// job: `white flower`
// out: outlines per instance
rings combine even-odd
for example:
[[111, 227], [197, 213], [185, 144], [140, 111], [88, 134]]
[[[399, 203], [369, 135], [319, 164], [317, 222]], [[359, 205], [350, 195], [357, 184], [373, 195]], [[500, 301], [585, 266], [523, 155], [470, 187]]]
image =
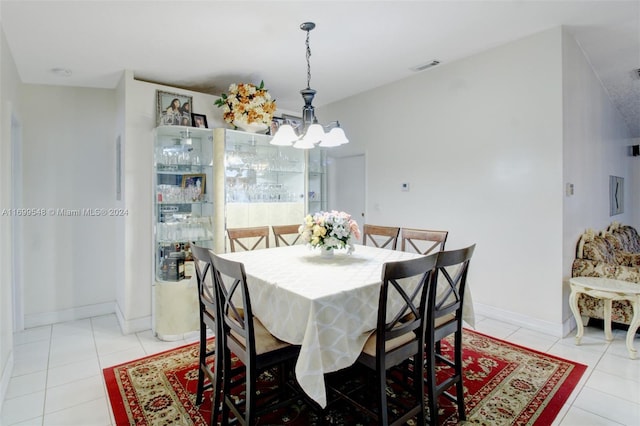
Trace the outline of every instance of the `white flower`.
[[324, 237], [323, 244], [324, 246], [328, 247], [332, 247], [336, 248], [340, 246], [341, 241], [339, 239], [332, 236], [330, 236], [325, 238]]
[[302, 241], [313, 247], [320, 247], [324, 249], [342, 248], [346, 248], [349, 253], [353, 252], [352, 238], [360, 239], [360, 231], [356, 222], [352, 220], [350, 215], [344, 212], [333, 211], [331, 212], [319, 212], [313, 215], [307, 215], [299, 229]]

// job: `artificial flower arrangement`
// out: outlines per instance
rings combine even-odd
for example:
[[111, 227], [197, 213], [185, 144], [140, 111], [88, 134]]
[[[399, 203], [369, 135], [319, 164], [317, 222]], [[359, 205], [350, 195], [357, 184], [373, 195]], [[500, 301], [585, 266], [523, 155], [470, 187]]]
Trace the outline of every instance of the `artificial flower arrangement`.
[[253, 84], [248, 83], [232, 84], [229, 87], [229, 93], [220, 95], [222, 96], [213, 104], [223, 108], [223, 117], [226, 122], [232, 124], [237, 127], [245, 128], [254, 124], [264, 125], [265, 129], [271, 125], [273, 115], [276, 109], [276, 103], [268, 92], [264, 87], [264, 81], [261, 81], [260, 86], [257, 87]]
[[303, 241], [313, 247], [319, 247], [323, 250], [329, 250], [341, 248], [346, 248], [349, 254], [354, 251], [353, 242], [352, 238], [359, 239], [361, 236], [357, 222], [351, 218], [350, 213], [334, 211], [328, 212], [322, 211], [305, 217], [304, 222], [299, 228], [299, 232]]

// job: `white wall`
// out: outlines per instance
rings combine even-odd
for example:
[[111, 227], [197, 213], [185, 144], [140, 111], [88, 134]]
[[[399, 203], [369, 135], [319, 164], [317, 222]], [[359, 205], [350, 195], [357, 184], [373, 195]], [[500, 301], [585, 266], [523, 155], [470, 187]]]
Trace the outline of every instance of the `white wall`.
[[[567, 272], [563, 258], [563, 214], [564, 190], [563, 150], [562, 31], [559, 27], [450, 64], [443, 64], [406, 79], [328, 106], [320, 111], [321, 117], [339, 118], [352, 143], [334, 150], [333, 156], [365, 152], [367, 160], [367, 217], [369, 223], [449, 230], [448, 249], [478, 243], [469, 275], [473, 298], [478, 312], [556, 334], [564, 334], [562, 281]], [[596, 109], [588, 116], [599, 129], [619, 126], [615, 118]], [[399, 191], [402, 181], [412, 184], [409, 192]], [[593, 82], [584, 82], [589, 90]]]
[[[611, 102], [575, 40], [569, 34], [564, 34], [562, 46], [563, 50], [563, 95], [564, 111], [563, 184], [573, 183], [574, 187], [574, 196], [562, 194], [564, 201], [563, 224], [563, 269], [564, 275], [563, 318], [572, 318], [568, 303], [569, 288], [568, 281], [571, 276], [571, 267], [575, 254], [576, 244], [580, 235], [585, 229], [604, 230], [613, 220], [638, 227], [639, 222], [633, 213], [634, 207], [631, 188], [637, 188], [638, 181], [633, 179], [632, 167], [638, 168], [638, 158], [630, 157], [629, 146], [633, 144], [623, 119]], [[623, 214], [609, 216], [609, 175], [619, 176], [625, 178], [624, 193], [625, 206]]]
[[116, 241], [114, 216], [91, 216], [83, 212], [78, 216], [65, 216], [58, 210], [111, 209], [115, 206], [115, 100], [114, 91], [56, 86], [24, 85], [22, 95], [23, 108], [30, 113], [23, 118], [23, 208], [46, 209], [46, 215], [25, 217], [23, 223], [23, 236], [26, 267], [24, 273], [25, 326], [29, 327], [104, 313], [113, 312], [113, 303], [115, 299], [114, 248]]
[[[130, 72], [125, 71], [122, 76], [118, 85], [115, 90], [115, 102], [116, 106], [115, 123], [115, 132], [114, 136], [116, 141], [120, 140], [120, 170], [114, 170], [120, 174], [120, 199], [114, 201], [115, 208], [127, 209], [126, 202], [125, 173], [124, 173], [127, 162], [125, 149], [126, 145], [126, 99], [125, 82], [132, 77]], [[126, 299], [125, 282], [125, 270], [126, 248], [124, 236], [126, 229], [126, 223], [129, 215], [115, 218], [114, 230], [116, 237], [116, 241], [113, 248], [114, 252], [114, 268], [113, 272], [115, 279], [114, 283], [115, 289], [115, 305], [114, 309], [118, 318], [122, 321], [123, 316], [121, 307]], [[117, 161], [117, 154], [114, 152], [114, 160]], [[114, 176], [117, 182], [118, 177]], [[117, 169], [117, 165], [113, 168]]]
[[[20, 118], [20, 103], [19, 98], [21, 84], [17, 72], [13, 58], [6, 43], [5, 35], [0, 26], [0, 211], [12, 208], [12, 170], [11, 123], [12, 115]], [[8, 215], [0, 215], [0, 410], [13, 368], [13, 318], [12, 295], [12, 277], [13, 273], [11, 240], [12, 236], [12, 217]]]

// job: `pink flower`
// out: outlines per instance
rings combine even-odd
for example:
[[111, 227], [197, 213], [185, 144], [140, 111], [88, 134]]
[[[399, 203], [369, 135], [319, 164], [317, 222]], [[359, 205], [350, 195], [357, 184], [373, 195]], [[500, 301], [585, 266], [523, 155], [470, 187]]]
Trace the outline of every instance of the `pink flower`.
[[350, 221], [350, 227], [351, 231], [356, 238], [359, 239], [361, 238], [361, 234], [357, 223], [355, 221], [351, 220]]

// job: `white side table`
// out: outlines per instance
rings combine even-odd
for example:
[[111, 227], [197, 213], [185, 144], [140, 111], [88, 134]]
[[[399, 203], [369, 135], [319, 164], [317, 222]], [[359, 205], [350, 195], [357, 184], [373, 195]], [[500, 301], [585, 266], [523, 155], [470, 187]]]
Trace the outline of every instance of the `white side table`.
[[604, 318], [605, 336], [608, 341], [612, 341], [611, 320], [611, 308], [613, 300], [626, 300], [630, 301], [633, 311], [633, 316], [627, 332], [626, 343], [630, 358], [635, 359], [638, 351], [633, 347], [633, 342], [636, 331], [640, 325], [640, 284], [625, 281], [596, 277], [575, 277], [570, 279], [571, 294], [569, 300], [570, 306], [576, 320], [577, 324], [576, 344], [579, 345], [584, 332], [584, 328], [578, 307], [578, 297], [581, 293], [604, 300]]

